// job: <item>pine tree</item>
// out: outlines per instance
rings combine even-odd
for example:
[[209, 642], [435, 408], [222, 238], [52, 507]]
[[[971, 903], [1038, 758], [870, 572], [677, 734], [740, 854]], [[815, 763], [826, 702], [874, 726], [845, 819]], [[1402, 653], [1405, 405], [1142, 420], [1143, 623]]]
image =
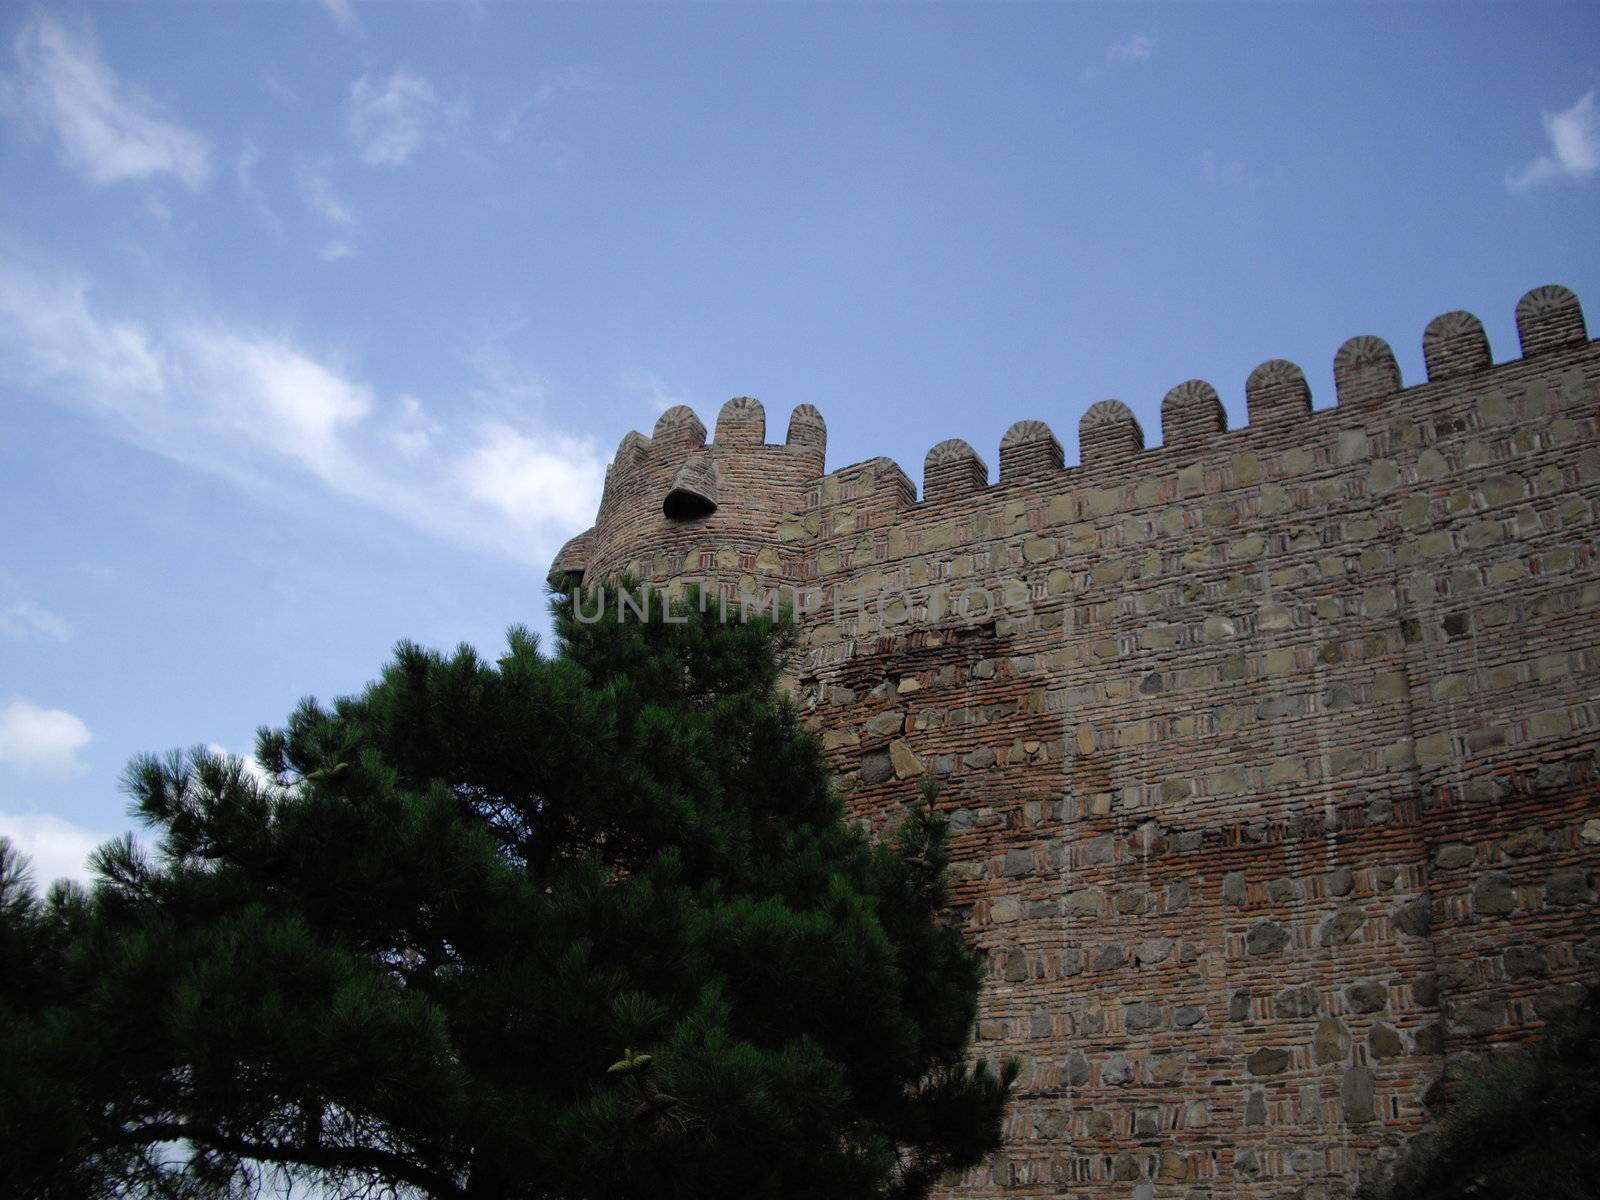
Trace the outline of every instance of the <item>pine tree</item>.
[[957, 931], [943, 924], [945, 829], [926, 803], [910, 803], [897, 841], [875, 846], [844, 820], [816, 743], [776, 685], [793, 633], [783, 619], [728, 620], [694, 604], [587, 624], [558, 598], [554, 658], [519, 628], [494, 664], [464, 646], [447, 656], [402, 644], [376, 684], [326, 707], [309, 700], [258, 740], [259, 779], [239, 761], [201, 750], [135, 761], [125, 777], [135, 811], [158, 835], [150, 851], [126, 838], [98, 850], [92, 891], [59, 884], [40, 901], [10, 855], [0, 861], [0, 1187], [13, 1196], [217, 1196], [277, 1172], [339, 1195], [396, 1194], [452, 1198], [912, 1198], [998, 1147], [1002, 1106], [1015, 1069], [966, 1062], [980, 970]]
[[1600, 993], [1585, 993], [1581, 984], [1566, 988], [1566, 1002], [1547, 1014], [1549, 1022], [1540, 1041], [1496, 1048], [1484, 1055], [1460, 1055], [1449, 1063], [1445, 1082], [1432, 1097], [1438, 1119], [1407, 1143], [1390, 1162], [1372, 1164], [1355, 1200], [1591, 1200], [1600, 1194], [1600, 1145], [1594, 1134], [1600, 1127]]

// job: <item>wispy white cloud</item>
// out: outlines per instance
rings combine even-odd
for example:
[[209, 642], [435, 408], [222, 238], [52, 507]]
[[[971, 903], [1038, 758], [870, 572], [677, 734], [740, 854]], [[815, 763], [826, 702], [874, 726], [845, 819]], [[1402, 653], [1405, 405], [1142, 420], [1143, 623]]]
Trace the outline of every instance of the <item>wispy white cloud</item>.
[[302, 199], [310, 211], [330, 224], [347, 228], [353, 227], [358, 223], [354, 208], [334, 191], [330, 176], [330, 167], [325, 163], [314, 164], [303, 161], [296, 172], [296, 181]]
[[261, 81], [267, 93], [275, 100], [284, 105], [294, 105], [300, 103], [300, 97], [296, 89], [292, 87], [276, 68], [269, 66], [262, 72]]
[[107, 319], [89, 312], [87, 283], [68, 279], [47, 283], [31, 272], [7, 269], [0, 260], [0, 329], [19, 352], [10, 358], [9, 369], [30, 384], [61, 378], [74, 382], [95, 405], [117, 411], [147, 404], [165, 392], [168, 372], [162, 354], [140, 323]]
[[526, 376], [480, 369], [457, 391], [470, 399], [446, 420], [413, 395], [384, 398], [370, 385], [283, 335], [176, 314], [149, 326], [96, 312], [86, 283], [71, 280], [46, 283], [0, 259], [0, 374], [16, 375], [48, 396], [91, 410], [115, 434], [165, 456], [253, 487], [302, 492], [309, 477], [334, 497], [371, 508], [449, 541], [541, 566], [565, 538], [592, 520], [604, 474], [604, 458], [593, 443], [530, 418], [538, 398]]
[[253, 208], [264, 224], [277, 240], [282, 241], [285, 235], [283, 221], [269, 202], [256, 181], [255, 171], [262, 158], [262, 152], [254, 140], [246, 135], [234, 163], [234, 174], [240, 193]]
[[234, 163], [235, 175], [240, 191], [247, 196], [255, 192], [254, 170], [261, 158], [261, 152], [252, 138], [245, 137]]
[[121, 582], [123, 576], [116, 568], [106, 564], [93, 562], [81, 562], [76, 565], [76, 569], [82, 576], [98, 586], [112, 586]]
[[590, 74], [576, 68], [567, 68], [550, 77], [540, 84], [533, 94], [512, 107], [495, 127], [491, 135], [494, 141], [502, 144], [511, 141], [529, 119], [545, 112], [563, 96], [598, 91], [597, 85]]
[[0, 811], [0, 835], [10, 839], [17, 849], [30, 860], [31, 875], [36, 887], [43, 892], [55, 878], [68, 878], [87, 884], [93, 880], [85, 859], [109, 837], [86, 829], [60, 817], [42, 813], [20, 813]]
[[687, 403], [686, 397], [668, 385], [661, 376], [653, 372], [640, 370], [627, 370], [618, 375], [618, 382], [623, 390], [641, 396], [649, 405], [652, 411], [657, 415], [677, 405]]
[[1108, 65], [1149, 62], [1152, 58], [1156, 45], [1156, 39], [1143, 33], [1135, 32], [1125, 39], [1111, 44], [1106, 51], [1105, 60]]
[[171, 335], [175, 357], [183, 372], [182, 386], [186, 394], [227, 396], [208, 405], [203, 420], [209, 431], [227, 439], [251, 443], [272, 454], [293, 460], [326, 479], [354, 470], [344, 436], [368, 417], [377, 404], [371, 390], [310, 358], [285, 339], [236, 331], [222, 326], [187, 323], [176, 328]]
[[202, 187], [210, 174], [209, 149], [204, 138], [164, 115], [159, 105], [138, 88], [121, 80], [101, 58], [98, 44], [87, 26], [73, 27], [39, 10], [24, 23], [14, 43], [16, 71], [0, 79], [0, 110], [18, 118], [33, 135], [54, 137], [62, 162], [96, 185], [170, 174], [192, 189]]
[[316, 163], [301, 162], [296, 170], [296, 185], [302, 200], [310, 212], [328, 225], [340, 231], [338, 235], [319, 242], [315, 253], [322, 261], [332, 263], [353, 257], [356, 253], [356, 240], [354, 235], [359, 229], [360, 221], [355, 208], [335, 190], [330, 177], [331, 165], [324, 161]]
[[159, 195], [152, 193], [146, 197], [144, 206], [147, 213], [151, 218], [164, 228], [170, 229], [173, 218], [173, 213], [170, 205]]
[[548, 393], [547, 383], [540, 373], [505, 349], [497, 336], [479, 343], [461, 356], [475, 380], [470, 390], [473, 400], [486, 411], [501, 413], [513, 413], [543, 402]]
[[595, 509], [593, 488], [595, 464], [593, 448], [587, 440], [557, 435], [533, 437], [506, 424], [492, 420], [479, 426], [473, 447], [452, 465], [455, 481], [468, 495], [505, 516], [518, 526], [553, 519], [576, 530], [591, 522]]
[[1520, 171], [1506, 173], [1505, 182], [1508, 189], [1515, 192], [1527, 191], [1542, 184], [1559, 180], [1582, 181], [1600, 171], [1600, 109], [1596, 109], [1596, 90], [1589, 90], [1567, 109], [1557, 113], [1542, 113], [1542, 122], [1550, 144], [1550, 153], [1539, 155]]
[[242, 766], [246, 775], [259, 785], [277, 787], [277, 781], [256, 759], [253, 753], [235, 754], [219, 743], [212, 742], [205, 747], [214, 755], [238, 759]]
[[382, 82], [375, 82], [364, 75], [352, 84], [348, 117], [348, 129], [363, 162], [370, 166], [396, 167], [406, 165], [443, 122], [459, 116], [459, 107], [443, 105], [428, 79], [402, 67]]
[[1106, 47], [1101, 61], [1090, 64], [1081, 71], [1084, 82], [1092, 82], [1103, 78], [1112, 72], [1126, 67], [1147, 64], [1152, 60], [1158, 43], [1154, 37], [1142, 32], [1134, 32]]
[[387, 444], [404, 458], [415, 459], [428, 452], [444, 431], [443, 426], [429, 416], [421, 401], [416, 396], [402, 395], [398, 400], [388, 427], [381, 435]]
[[0, 633], [17, 640], [43, 639], [61, 642], [69, 640], [71, 636], [71, 626], [65, 619], [26, 598], [20, 598], [0, 606]]
[[348, 31], [359, 28], [359, 21], [352, 0], [318, 0], [321, 6], [340, 27]]
[[511, 141], [517, 134], [528, 117], [535, 110], [535, 101], [530, 98], [515, 105], [509, 110], [496, 126], [491, 135], [494, 142], [503, 144]]
[[60, 777], [77, 774], [86, 769], [77, 754], [93, 739], [89, 729], [79, 717], [60, 709], [47, 709], [23, 698], [14, 698], [0, 708], [0, 762], [21, 773]]

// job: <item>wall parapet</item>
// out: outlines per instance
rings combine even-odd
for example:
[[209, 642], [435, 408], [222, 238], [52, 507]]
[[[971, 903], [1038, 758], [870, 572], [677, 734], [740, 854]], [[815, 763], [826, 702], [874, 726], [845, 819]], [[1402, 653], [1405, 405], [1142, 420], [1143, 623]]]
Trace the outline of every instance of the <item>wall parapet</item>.
[[[1112, 487], [1178, 468], [1215, 449], [1239, 454], [1281, 446], [1299, 435], [1308, 420], [1372, 420], [1389, 411], [1400, 415], [1422, 402], [1433, 388], [1541, 362], [1551, 353], [1587, 344], [1586, 322], [1577, 295], [1560, 285], [1543, 285], [1524, 294], [1515, 311], [1522, 357], [1495, 364], [1481, 320], [1466, 311], [1448, 311], [1427, 324], [1421, 339], [1427, 382], [1406, 387], [1390, 344], [1371, 334], [1345, 340], [1334, 355], [1335, 406], [1315, 411], [1305, 374], [1297, 364], [1281, 359], [1266, 360], [1250, 373], [1243, 388], [1248, 423], [1230, 431], [1218, 390], [1205, 380], [1191, 379], [1172, 388], [1161, 401], [1162, 443], [1147, 447], [1138, 419], [1122, 401], [1103, 400], [1087, 408], [1078, 424], [1079, 463], [1068, 467], [1061, 443], [1043, 420], [1017, 421], [1000, 442], [998, 478], [992, 482], [987, 461], [970, 443], [955, 437], [935, 445], [925, 457], [920, 500], [914, 486], [888, 489], [878, 500], [895, 508], [948, 504], [992, 491], [1042, 486], [1057, 477], [1069, 487], [1075, 476], [1093, 477], [1095, 487]], [[611, 543], [619, 529], [637, 529], [643, 513], [630, 506], [663, 503], [638, 476], [656, 474], [712, 479], [730, 474], [730, 464], [767, 480], [780, 494], [809, 489], [824, 507], [841, 494], [840, 483], [825, 471], [826, 423], [817, 408], [803, 403], [792, 410], [784, 443], [767, 444], [764, 407], [752, 397], [735, 397], [719, 411], [713, 440], [708, 443], [705, 425], [689, 407], [679, 405], [662, 413], [650, 437], [633, 431], [624, 437], [610, 466], [597, 526], [581, 545], [588, 562], [614, 570], [617, 556]], [[561, 556], [569, 571], [580, 551], [570, 543]]]

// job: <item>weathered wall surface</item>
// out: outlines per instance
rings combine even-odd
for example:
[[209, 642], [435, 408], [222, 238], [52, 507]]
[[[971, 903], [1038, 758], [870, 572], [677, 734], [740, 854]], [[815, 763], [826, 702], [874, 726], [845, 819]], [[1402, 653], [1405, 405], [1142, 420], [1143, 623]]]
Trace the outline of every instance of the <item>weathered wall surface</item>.
[[[1478, 320], [1447, 313], [1423, 335], [1429, 381], [1403, 389], [1390, 349], [1378, 338], [1352, 338], [1335, 357], [1338, 406], [1314, 412], [1299, 368], [1269, 361], [1247, 383], [1249, 426], [1228, 432], [1215, 391], [1199, 381], [1178, 386], [1162, 405], [1164, 445], [1147, 451], [1131, 414], [1114, 400], [1094, 406], [1080, 424], [1081, 466], [1068, 469], [1047, 426], [1021, 421], [1001, 443], [998, 483], [965, 443], [944, 442], [927, 456], [922, 499], [897, 465], [878, 459], [824, 475], [822, 418], [802, 405], [782, 446], [765, 445], [760, 405], [742, 399], [725, 406], [713, 443], [688, 409], [666, 413], [651, 440], [630, 434], [613, 465], [597, 527], [564, 549], [556, 569], [594, 581], [627, 570], [646, 580], [811, 588], [797, 685], [859, 819], [884, 829], [931, 776], [953, 821], [959, 916], [990, 964], [976, 1051], [1025, 1060], [1002, 1157], [948, 1188], [950, 1196], [1343, 1196], [1365, 1165], [1422, 1125], [1442, 1076], [1473, 1052], [1536, 1033], [1600, 977], [1600, 787], [1595, 778], [1600, 686], [1600, 354], [1569, 291], [1542, 287], [1517, 306], [1522, 357], [1495, 366]], [[668, 518], [662, 501], [677, 486], [718, 506], [707, 516]]]

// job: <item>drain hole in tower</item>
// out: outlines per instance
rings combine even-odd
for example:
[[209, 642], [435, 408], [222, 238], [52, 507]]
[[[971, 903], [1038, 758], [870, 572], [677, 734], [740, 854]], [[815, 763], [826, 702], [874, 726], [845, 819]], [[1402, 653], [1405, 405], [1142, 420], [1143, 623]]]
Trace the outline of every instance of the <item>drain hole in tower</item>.
[[668, 519], [686, 521], [706, 517], [717, 510], [717, 503], [708, 497], [692, 490], [681, 488], [676, 488], [668, 493], [663, 504], [663, 512]]

